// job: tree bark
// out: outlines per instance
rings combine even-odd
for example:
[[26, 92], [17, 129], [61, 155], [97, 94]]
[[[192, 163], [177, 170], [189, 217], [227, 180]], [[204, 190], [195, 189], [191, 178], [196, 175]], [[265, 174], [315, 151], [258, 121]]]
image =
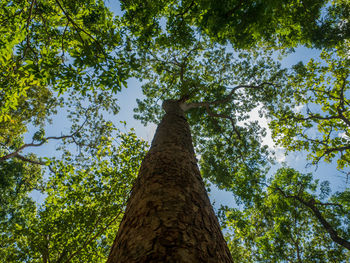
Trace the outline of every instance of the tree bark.
[[186, 262], [190, 263], [201, 262], [233, 262], [231, 256], [205, 189], [195, 156], [189, 127], [179, 101], [166, 101], [162, 104], [166, 113], [158, 127], [150, 149], [142, 163], [137, 180], [134, 185], [116, 238], [111, 249], [107, 263], [178, 262]]

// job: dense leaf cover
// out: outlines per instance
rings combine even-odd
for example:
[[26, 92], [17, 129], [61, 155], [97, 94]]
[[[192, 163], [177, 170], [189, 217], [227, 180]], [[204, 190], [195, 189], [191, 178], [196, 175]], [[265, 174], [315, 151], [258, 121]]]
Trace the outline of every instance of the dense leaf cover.
[[210, 36], [212, 40], [222, 43], [230, 42], [235, 48], [241, 48], [245, 49], [259, 44], [283, 48], [296, 46], [300, 44], [317, 47], [331, 47], [345, 39], [350, 37], [350, 27], [348, 20], [350, 8], [346, 0], [335, 0], [331, 1], [323, 0], [316, 1], [312, 0], [301, 1], [275, 0], [260, 1], [252, 0], [247, 1], [237, 0], [224, 0], [219, 3], [214, 0], [157, 1], [126, 0], [122, 2], [122, 9], [126, 11], [125, 16], [130, 22], [131, 29], [140, 38], [141, 42], [158, 35], [162, 27], [166, 27], [166, 35], [172, 39], [173, 43], [180, 44], [190, 44], [196, 32]]
[[[116, 101], [109, 96], [108, 92], [91, 92], [82, 97], [79, 93], [71, 92], [67, 98], [62, 97], [60, 101], [68, 113], [67, 118], [71, 124], [71, 131], [69, 135], [59, 136], [45, 136], [44, 127], [35, 132], [31, 143], [19, 145], [19, 148], [42, 147], [50, 140], [60, 139], [57, 144], [57, 148], [54, 154], [39, 158], [31, 153], [27, 154], [20, 152], [5, 160], [0, 162], [1, 172], [1, 193], [0, 242], [1, 246], [0, 255], [4, 262], [78, 262], [82, 261], [93, 262], [101, 262], [105, 261], [117, 230], [118, 223], [121, 219], [130, 190], [145, 152], [146, 143], [142, 140], [138, 139], [133, 131], [123, 133], [110, 121], [104, 119], [105, 111], [117, 111]], [[2, 147], [2, 154], [7, 157], [10, 152], [15, 152], [15, 144], [11, 147]], [[43, 199], [42, 203], [35, 203], [32, 198], [39, 195]], [[62, 109], [58, 107], [57, 111], [63, 116]]]
[[[123, 46], [120, 30], [120, 22], [106, 7], [102, 1], [1, 1], [0, 6], [0, 188], [1, 195], [0, 224], [0, 262], [104, 262], [116, 233], [130, 189], [145, 151], [146, 144], [131, 131], [122, 134], [111, 121], [106, 119], [106, 114], [116, 115], [119, 110], [116, 99], [110, 94], [119, 91], [129, 74], [127, 70], [129, 66], [119, 48]], [[33, 149], [42, 148], [53, 140], [57, 146], [55, 152], [37, 156], [32, 153]], [[59, 129], [54, 132], [46, 132], [52, 123]], [[32, 138], [28, 139], [27, 131], [32, 132]], [[32, 201], [40, 196], [40, 203]]]
[[244, 210], [235, 208], [222, 207], [220, 213], [222, 217], [223, 227], [227, 229], [228, 244], [235, 260], [242, 262], [348, 262], [350, 253], [332, 241], [329, 237], [324, 227], [307, 204], [314, 204], [324, 217], [345, 239], [349, 240], [349, 207], [348, 190], [330, 197], [329, 181], [320, 182], [318, 180], [314, 181], [311, 174], [302, 174], [290, 168], [282, 168], [265, 184], [265, 188], [260, 194], [262, 199]]
[[[159, 102], [166, 99], [183, 99], [189, 104], [188, 116], [203, 177], [209, 182], [234, 194], [237, 207], [222, 207], [219, 213], [233, 257], [242, 262], [349, 262], [350, 219], [349, 188], [345, 184], [344, 191], [332, 193], [328, 182], [320, 182], [285, 166], [274, 174], [268, 172], [273, 160], [273, 152], [262, 142], [266, 132], [258, 121], [250, 119], [252, 110], [267, 119], [275, 141], [289, 151], [306, 151], [312, 164], [337, 161], [339, 171], [348, 174], [349, 156], [349, 18], [350, 6], [347, 0], [321, 1], [224, 1], [219, 5], [213, 0], [159, 1], [122, 1], [123, 17], [115, 17], [102, 1], [86, 0], [73, 1], [59, 0], [17, 1], [0, 2], [0, 258], [5, 262], [104, 262], [116, 233], [132, 183], [147, 145], [131, 131], [123, 134], [107, 117], [118, 113], [118, 104], [114, 93], [119, 92], [131, 75], [142, 81], [145, 98], [138, 101], [135, 117], [145, 123], [158, 122], [162, 113]], [[285, 54], [298, 45], [321, 48], [319, 57], [304, 64], [300, 63], [287, 70], [282, 68], [273, 49]], [[57, 141], [58, 147], [54, 154], [38, 157], [30, 149], [43, 147], [50, 141]], [[66, 118], [69, 128], [53, 134], [46, 134], [49, 123], [57, 121], [57, 117]], [[45, 200], [39, 204], [32, 200], [33, 193], [38, 193]], [[28, 130], [34, 130], [31, 140], [24, 139]]]

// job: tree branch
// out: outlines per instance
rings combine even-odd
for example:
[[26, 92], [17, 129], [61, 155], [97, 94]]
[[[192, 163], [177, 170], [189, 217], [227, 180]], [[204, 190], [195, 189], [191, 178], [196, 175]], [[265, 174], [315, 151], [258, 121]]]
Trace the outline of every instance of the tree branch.
[[264, 82], [258, 85], [240, 85], [235, 87], [231, 89], [230, 93], [224, 98], [222, 99], [209, 102], [200, 102], [186, 103], [183, 107], [184, 111], [186, 111], [190, 109], [195, 108], [210, 106], [215, 106], [221, 104], [227, 103], [227, 102], [231, 101], [232, 97], [236, 91], [243, 88], [250, 89], [259, 89], [266, 85], [269, 85], [275, 87], [275, 84], [267, 82]]
[[182, 12], [178, 14], [175, 15], [177, 16], [181, 16], [182, 17], [195, 5], [195, 1], [193, 0], [192, 1], [188, 7]]
[[17, 154], [13, 156], [13, 157], [21, 160], [27, 162], [34, 164], [41, 165], [45, 165], [45, 163], [44, 162], [32, 160], [17, 153]]
[[87, 121], [87, 119], [85, 119], [85, 120], [81, 126], [73, 133], [69, 135], [57, 136], [50, 136], [42, 139], [41, 142], [35, 143], [34, 142], [26, 144], [23, 145], [13, 152], [4, 156], [0, 157], [0, 162], [4, 161], [8, 159], [16, 157], [16, 158], [20, 158], [22, 157], [18, 157], [20, 152], [26, 148], [31, 147], [38, 147], [42, 145], [48, 141], [49, 140], [59, 140], [68, 138], [72, 138], [75, 142], [75, 140], [74, 136], [80, 131]]
[[181, 108], [185, 111], [186, 111], [193, 108], [205, 107], [206, 110], [209, 116], [214, 117], [224, 118], [230, 120], [232, 126], [234, 131], [239, 139], [241, 140], [242, 139], [241, 135], [236, 126], [235, 123], [234, 119], [230, 116], [223, 114], [214, 113], [210, 108], [210, 106], [215, 106], [217, 105], [226, 103], [231, 101], [233, 96], [236, 91], [243, 88], [254, 89], [259, 89], [266, 85], [276, 86], [272, 83], [264, 82], [259, 85], [241, 85], [234, 87], [226, 97], [222, 99], [209, 102], [198, 102], [188, 103], [184, 102], [190, 97], [188, 95], [184, 96], [179, 100], [183, 103], [181, 103]]
[[27, 52], [27, 49], [30, 48], [30, 38], [29, 40], [30, 34], [29, 27], [32, 19], [32, 15], [33, 7], [36, 1], [34, 0], [32, 0], [29, 10], [28, 19], [27, 17], [26, 26], [26, 34], [27, 32], [26, 39], [26, 49], [25, 47], [23, 57], [25, 57]]
[[88, 32], [76, 24], [74, 20], [72, 19], [68, 13], [61, 4], [58, 0], [54, 0], [67, 18], [67, 20], [71, 22], [74, 27], [75, 27], [80, 38], [83, 44], [85, 43], [82, 37], [81, 36], [79, 31], [83, 32], [84, 33], [88, 36], [97, 44], [105, 58], [107, 58], [107, 56], [104, 51], [103, 47], [101, 45], [98, 40], [97, 40]]
[[340, 91], [340, 103], [338, 108], [337, 109], [339, 116], [346, 124], [347, 125], [350, 127], [350, 120], [346, 118], [343, 114], [344, 111], [346, 111], [344, 107], [344, 100], [345, 102], [344, 96], [344, 92], [346, 81], [347, 76], [346, 76], [343, 81], [343, 84]]
[[209, 116], [214, 117], [224, 118], [230, 120], [231, 125], [239, 140], [243, 140], [242, 139], [241, 135], [237, 128], [235, 124], [235, 122], [232, 117], [227, 115], [215, 113], [212, 111], [208, 105], [205, 106], [206, 110]]
[[334, 242], [340, 245], [349, 250], [350, 250], [350, 242], [346, 240], [339, 236], [337, 232], [329, 223], [323, 216], [320, 211], [317, 207], [316, 205], [319, 204], [325, 205], [328, 203], [323, 203], [317, 202], [312, 198], [308, 201], [305, 200], [299, 196], [293, 195], [287, 195], [281, 188], [268, 186], [269, 187], [279, 191], [284, 197], [288, 198], [292, 198], [299, 201], [301, 203], [310, 209], [321, 224]]

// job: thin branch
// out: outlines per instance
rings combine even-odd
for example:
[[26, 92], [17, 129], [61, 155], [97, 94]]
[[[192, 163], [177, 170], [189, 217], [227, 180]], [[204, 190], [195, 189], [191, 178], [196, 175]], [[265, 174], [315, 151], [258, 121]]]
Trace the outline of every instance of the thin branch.
[[310, 112], [308, 113], [308, 117], [301, 117], [291, 116], [292, 119], [298, 121], [316, 120], [314, 119], [318, 120], [327, 120], [340, 119], [341, 117], [339, 115], [335, 116], [327, 116], [315, 115]]
[[14, 157], [13, 155], [13, 157], [21, 160], [27, 162], [34, 164], [41, 165], [45, 165], [45, 162], [37, 161], [36, 160], [32, 160], [17, 153]]
[[344, 111], [346, 111], [344, 107], [344, 100], [345, 102], [344, 96], [344, 92], [346, 81], [347, 75], [343, 81], [343, 84], [340, 91], [340, 103], [338, 108], [337, 109], [339, 116], [346, 124], [347, 125], [350, 127], [350, 120], [346, 118], [343, 114]]
[[217, 117], [227, 119], [230, 121], [234, 131], [239, 139], [241, 140], [242, 139], [241, 135], [236, 126], [235, 123], [234, 119], [230, 116], [223, 114], [214, 113], [210, 108], [210, 106], [215, 106], [217, 105], [226, 103], [231, 101], [233, 96], [236, 91], [243, 88], [254, 89], [259, 89], [266, 85], [276, 86], [272, 83], [264, 82], [259, 85], [240, 85], [235, 87], [231, 89], [230, 93], [224, 98], [222, 99], [209, 102], [201, 102], [185, 103], [185, 101], [191, 96], [184, 96], [179, 100], [183, 103], [181, 103], [181, 108], [185, 111], [186, 111], [193, 108], [205, 107], [206, 110], [209, 116], [213, 117]]
[[32, 15], [33, 7], [36, 1], [34, 0], [32, 0], [30, 7], [28, 16], [26, 24], [26, 34], [27, 32], [26, 39], [26, 47], [24, 51], [23, 57], [25, 57], [27, 52], [27, 49], [30, 48], [31, 48], [30, 45], [30, 41], [29, 36], [30, 38], [30, 32], [29, 27], [32, 19]]
[[242, 139], [241, 135], [236, 126], [235, 123], [234, 119], [230, 116], [222, 114], [215, 113], [210, 109], [209, 105], [206, 105], [206, 110], [209, 116], [214, 117], [224, 118], [230, 120], [231, 125], [239, 140], [243, 140]]
[[48, 166], [45, 162], [33, 160], [21, 155], [17, 153], [13, 158], [16, 158], [26, 162], [39, 165], [48, 167], [51, 172], [55, 173], [55, 172], [49, 164]]
[[73, 134], [71, 135], [66, 135], [57, 137], [55, 136], [48, 137], [43, 139], [41, 142], [37, 143], [31, 143], [25, 144], [20, 147], [15, 151], [7, 155], [0, 157], [0, 162], [1, 162], [14, 157], [17, 157], [19, 153], [20, 152], [24, 149], [30, 147], [38, 147], [42, 145], [48, 141], [48, 140], [53, 139], [59, 140], [60, 139], [71, 138], [75, 135]]
[[324, 154], [328, 154], [332, 152], [337, 151], [341, 152], [347, 150], [349, 150], [350, 149], [350, 145], [345, 146], [337, 147], [327, 149]]
[[213, 106], [226, 103], [231, 101], [232, 99], [232, 97], [236, 91], [243, 88], [250, 89], [259, 89], [266, 85], [269, 85], [275, 87], [276, 85], [272, 83], [266, 82], [264, 82], [258, 85], [240, 85], [235, 87], [231, 89], [230, 93], [224, 98], [222, 99], [209, 102], [201, 102], [185, 103], [187, 104], [183, 106], [185, 111], [190, 109], [195, 108], [210, 106]]
[[187, 8], [182, 12], [176, 15], [177, 16], [181, 16], [182, 17], [195, 5], [195, 1], [193, 0]]
[[59, 140], [68, 138], [72, 138], [74, 142], [76, 142], [74, 137], [83, 127], [87, 121], [89, 119], [85, 119], [85, 120], [81, 126], [73, 133], [69, 135], [57, 136], [50, 136], [42, 139], [41, 142], [36, 143], [32, 142], [32, 143], [25, 144], [20, 147], [15, 151], [11, 153], [4, 156], [0, 157], [0, 162], [4, 161], [11, 158], [16, 157], [18, 158], [19, 153], [25, 149], [25, 148], [32, 147], [38, 147], [42, 145], [48, 141], [49, 140]]
[[67, 23], [65, 27], [63, 32], [61, 42], [62, 54], [63, 60], [64, 58], [65, 53], [64, 50], [64, 41], [65, 33], [69, 24], [69, 21], [67, 21]]

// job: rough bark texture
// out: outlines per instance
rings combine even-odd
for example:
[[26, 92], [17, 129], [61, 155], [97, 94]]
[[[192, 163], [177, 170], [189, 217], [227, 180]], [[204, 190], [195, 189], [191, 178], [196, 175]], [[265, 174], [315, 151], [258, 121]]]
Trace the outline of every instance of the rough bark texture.
[[178, 262], [233, 262], [207, 194], [199, 171], [194, 153], [189, 126], [180, 107], [178, 102], [168, 101], [163, 104], [166, 114], [158, 127], [150, 150], [143, 161], [129, 200], [127, 206], [126, 211], [110, 253], [107, 263]]

